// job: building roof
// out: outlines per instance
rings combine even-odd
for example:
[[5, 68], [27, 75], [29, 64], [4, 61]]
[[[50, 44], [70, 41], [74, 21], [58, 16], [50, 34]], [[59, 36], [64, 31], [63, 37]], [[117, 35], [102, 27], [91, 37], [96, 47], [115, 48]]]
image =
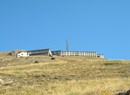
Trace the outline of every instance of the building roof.
[[30, 52], [41, 51], [49, 51], [51, 49], [40, 49], [36, 50], [31, 50], [25, 52]]
[[94, 51], [67, 51], [58, 50], [54, 51], [51, 52], [84, 52], [93, 53], [97, 53]]

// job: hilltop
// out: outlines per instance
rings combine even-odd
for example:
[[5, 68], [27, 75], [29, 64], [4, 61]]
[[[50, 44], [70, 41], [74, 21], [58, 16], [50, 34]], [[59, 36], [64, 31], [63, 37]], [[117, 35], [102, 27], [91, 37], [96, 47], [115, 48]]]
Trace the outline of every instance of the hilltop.
[[32, 57], [18, 58], [14, 56], [10, 56], [7, 52], [5, 53], [1, 53], [0, 56], [0, 95], [114, 95], [120, 92], [122, 92], [126, 91], [130, 89], [130, 61], [128, 60], [111, 60], [98, 58], [82, 57], [55, 57], [55, 60], [51, 60], [51, 58], [49, 57], [41, 57], [43, 56]]

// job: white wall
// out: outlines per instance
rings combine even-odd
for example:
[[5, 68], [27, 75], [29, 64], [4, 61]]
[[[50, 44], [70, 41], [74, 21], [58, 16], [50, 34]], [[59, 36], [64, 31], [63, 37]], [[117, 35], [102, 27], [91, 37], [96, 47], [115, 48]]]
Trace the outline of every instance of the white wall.
[[17, 57], [26, 57], [30, 55], [26, 52], [22, 52], [18, 54], [17, 53]]

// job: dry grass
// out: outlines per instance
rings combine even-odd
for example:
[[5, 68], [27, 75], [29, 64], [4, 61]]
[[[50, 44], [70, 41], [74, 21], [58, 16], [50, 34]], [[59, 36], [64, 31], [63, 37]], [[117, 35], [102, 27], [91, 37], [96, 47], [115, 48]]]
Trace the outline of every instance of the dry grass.
[[[4, 81], [4, 83], [0, 83], [0, 95], [114, 95], [119, 92], [122, 91], [126, 91], [130, 89], [130, 61], [115, 61], [91, 58], [81, 57], [56, 57], [56, 60], [52, 60], [51, 61], [49, 57], [37, 57], [21, 58], [9, 57], [3, 56], [5, 57], [0, 57], [0, 60], [5, 60], [0, 62], [0, 79]], [[38, 61], [38, 63], [33, 63], [34, 61]]]

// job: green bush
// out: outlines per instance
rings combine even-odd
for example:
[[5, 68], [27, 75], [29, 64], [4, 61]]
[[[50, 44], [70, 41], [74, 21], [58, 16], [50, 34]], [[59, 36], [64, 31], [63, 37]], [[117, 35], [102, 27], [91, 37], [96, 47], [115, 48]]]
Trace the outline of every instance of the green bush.
[[105, 65], [113, 65], [115, 63], [102, 63]]

